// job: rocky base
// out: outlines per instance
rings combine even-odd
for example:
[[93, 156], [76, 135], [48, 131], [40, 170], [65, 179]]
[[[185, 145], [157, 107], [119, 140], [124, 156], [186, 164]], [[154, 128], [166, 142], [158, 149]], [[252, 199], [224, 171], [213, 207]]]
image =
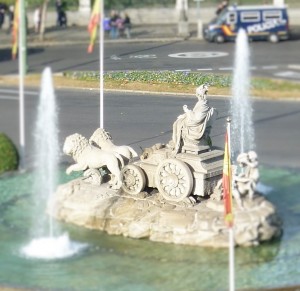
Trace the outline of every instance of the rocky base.
[[[133, 238], [147, 238], [153, 241], [180, 244], [215, 247], [228, 247], [228, 230], [224, 222], [224, 210], [223, 201], [218, 201], [211, 198], [195, 204], [186, 202], [176, 203], [167, 202], [161, 198], [158, 193], [150, 193], [142, 192], [135, 196], [127, 196], [119, 191], [108, 189], [106, 184], [97, 186], [86, 183], [80, 178], [58, 187], [52, 201], [49, 202], [49, 213], [59, 220], [85, 227], [105, 231], [109, 234], [120, 235]], [[239, 209], [234, 201], [234, 238], [236, 246], [253, 246], [280, 236], [282, 231], [281, 226], [281, 221], [277, 214], [274, 206], [260, 194], [256, 193], [252, 202], [245, 198], [243, 210]]]

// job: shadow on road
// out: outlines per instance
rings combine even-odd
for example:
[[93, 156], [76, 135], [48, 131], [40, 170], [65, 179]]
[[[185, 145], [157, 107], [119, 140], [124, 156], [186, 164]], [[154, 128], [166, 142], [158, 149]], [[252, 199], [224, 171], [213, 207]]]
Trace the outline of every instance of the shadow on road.
[[[4, 48], [6, 49], [0, 49], [0, 62], [2, 62], [12, 60], [12, 53], [11, 49], [10, 49]], [[42, 48], [28, 48], [27, 51], [27, 55], [32, 55], [41, 53], [45, 50]]]

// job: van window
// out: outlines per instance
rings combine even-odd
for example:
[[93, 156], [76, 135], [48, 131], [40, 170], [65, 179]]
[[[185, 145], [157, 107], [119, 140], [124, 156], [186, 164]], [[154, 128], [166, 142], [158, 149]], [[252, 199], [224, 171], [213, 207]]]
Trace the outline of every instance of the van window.
[[241, 21], [245, 23], [255, 22], [259, 22], [260, 20], [260, 13], [257, 11], [243, 11], [241, 14]]
[[263, 19], [264, 21], [273, 20], [281, 20], [282, 18], [282, 12], [278, 10], [276, 11], [268, 10], [270, 11], [264, 11], [263, 14]]
[[227, 10], [228, 9], [224, 9], [218, 16], [216, 20], [216, 24], [220, 25], [224, 24], [226, 20]]
[[229, 14], [228, 12], [227, 19], [227, 23], [230, 24], [235, 24], [237, 21], [237, 16], [236, 12], [230, 12]]

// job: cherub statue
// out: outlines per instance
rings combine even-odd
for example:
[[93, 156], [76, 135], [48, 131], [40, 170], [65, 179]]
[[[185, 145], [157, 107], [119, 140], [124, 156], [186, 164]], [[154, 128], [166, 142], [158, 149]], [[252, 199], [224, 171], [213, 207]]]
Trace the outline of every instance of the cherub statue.
[[254, 193], [259, 179], [259, 175], [257, 155], [254, 151], [250, 151], [247, 153], [242, 153], [237, 157], [237, 161], [239, 165], [242, 169], [241, 173], [237, 175], [233, 175], [233, 195], [241, 209], [243, 208], [243, 202], [241, 197], [248, 195], [250, 200], [253, 200]]
[[184, 105], [183, 108], [184, 114], [180, 115], [174, 123], [173, 128], [172, 142], [174, 146], [173, 154], [175, 154], [181, 151], [183, 145], [197, 146], [201, 139], [205, 139], [204, 144], [209, 145], [210, 138], [209, 137], [210, 132], [212, 123], [215, 116], [215, 109], [208, 106], [208, 102], [206, 98], [208, 90], [208, 84], [203, 84], [196, 89], [196, 94], [198, 101], [192, 110], [188, 109], [187, 105]]

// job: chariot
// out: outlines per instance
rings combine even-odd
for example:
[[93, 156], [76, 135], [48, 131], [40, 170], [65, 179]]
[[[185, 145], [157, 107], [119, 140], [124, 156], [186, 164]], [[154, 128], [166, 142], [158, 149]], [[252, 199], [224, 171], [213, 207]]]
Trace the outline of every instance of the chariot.
[[170, 148], [165, 146], [159, 149], [156, 149], [136, 161], [125, 166], [121, 171], [122, 188], [124, 192], [132, 195], [136, 195], [144, 190], [146, 187], [157, 188], [160, 194], [165, 200], [178, 202], [183, 200], [191, 195], [204, 197], [212, 194], [217, 183], [222, 176], [223, 154], [222, 150], [212, 149], [208, 146], [202, 146], [196, 155], [194, 152], [180, 152], [174, 156]]

